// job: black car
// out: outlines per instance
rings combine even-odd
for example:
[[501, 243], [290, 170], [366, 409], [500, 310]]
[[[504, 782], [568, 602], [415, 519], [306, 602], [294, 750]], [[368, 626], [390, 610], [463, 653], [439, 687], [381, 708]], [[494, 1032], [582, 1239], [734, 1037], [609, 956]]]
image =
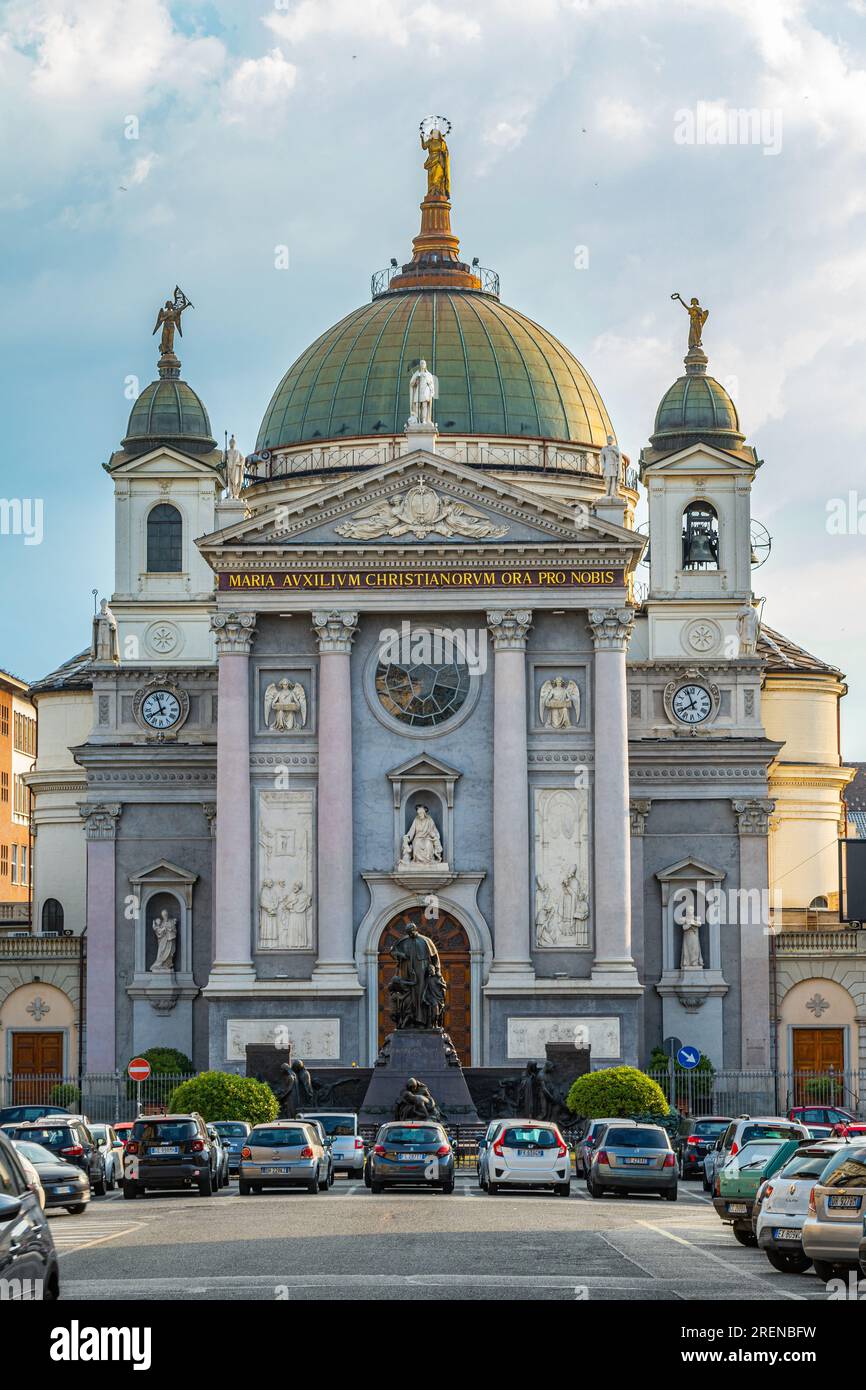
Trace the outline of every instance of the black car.
[[201, 1114], [193, 1113], [143, 1117], [135, 1121], [124, 1151], [124, 1171], [123, 1192], [126, 1199], [134, 1198], [150, 1189], [196, 1188], [201, 1196], [210, 1196], [217, 1189], [216, 1172], [218, 1157]]
[[65, 1107], [40, 1104], [21, 1104], [0, 1108], [0, 1127], [12, 1123], [24, 1123], [41, 1119], [48, 1115], [69, 1114]]
[[676, 1147], [682, 1178], [704, 1177], [704, 1160], [709, 1150], [713, 1148], [720, 1137], [724, 1134], [731, 1122], [730, 1117], [711, 1116], [690, 1119], [677, 1140]]
[[53, 1207], [64, 1207], [73, 1216], [84, 1212], [90, 1200], [90, 1184], [87, 1176], [81, 1169], [52, 1153], [41, 1145], [27, 1141], [16, 1140], [15, 1149], [34, 1166], [37, 1172], [45, 1195], [45, 1209]]
[[104, 1196], [106, 1191], [105, 1156], [81, 1116], [65, 1116], [55, 1112], [52, 1117], [17, 1125], [5, 1131], [10, 1139], [37, 1144], [81, 1170], [88, 1177], [93, 1193], [98, 1196]]
[[0, 1277], [7, 1297], [17, 1300], [32, 1299], [57, 1300], [59, 1292], [58, 1260], [50, 1228], [35, 1192], [28, 1187], [27, 1180], [13, 1147], [4, 1134], [0, 1132]]

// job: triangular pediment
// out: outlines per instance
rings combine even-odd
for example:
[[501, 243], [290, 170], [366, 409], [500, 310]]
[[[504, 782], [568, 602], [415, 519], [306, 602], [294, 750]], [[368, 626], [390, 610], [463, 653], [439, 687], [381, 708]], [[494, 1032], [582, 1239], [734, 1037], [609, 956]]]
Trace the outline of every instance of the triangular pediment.
[[605, 545], [639, 552], [645, 542], [631, 530], [595, 515], [591, 509], [572, 507], [496, 477], [425, 451], [415, 451], [362, 474], [342, 478], [292, 502], [281, 501], [198, 541], [205, 555], [262, 548], [296, 549], [334, 547], [347, 551], [387, 547], [476, 547]]
[[451, 767], [443, 761], [423, 751], [421, 754], [415, 755], [387, 773], [388, 780], [396, 781], [420, 778], [441, 780], [453, 782], [459, 779], [462, 774], [456, 769]]
[[186, 870], [170, 861], [163, 859], [142, 869], [130, 876], [130, 882], [134, 884], [151, 883], [162, 883], [178, 885], [192, 885], [197, 881], [198, 875]]
[[161, 445], [145, 453], [138, 455], [128, 455], [123, 451], [116, 452], [105, 467], [112, 477], [152, 477], [156, 478], [202, 476], [217, 480], [221, 477], [221, 451], [215, 450], [203, 455], [188, 454], [169, 446]]
[[690, 477], [700, 473], [708, 477], [722, 475], [729, 476], [743, 475], [752, 478], [760, 464], [758, 460], [748, 462], [737, 454], [720, 449], [708, 443], [696, 442], [680, 450], [651, 461], [644, 461], [640, 479], [645, 482], [650, 477], [662, 474], [669, 476], [677, 474]]
[[660, 882], [689, 882], [700, 881], [719, 882], [726, 877], [726, 871], [709, 865], [692, 857], [688, 857], [673, 864], [655, 875]]

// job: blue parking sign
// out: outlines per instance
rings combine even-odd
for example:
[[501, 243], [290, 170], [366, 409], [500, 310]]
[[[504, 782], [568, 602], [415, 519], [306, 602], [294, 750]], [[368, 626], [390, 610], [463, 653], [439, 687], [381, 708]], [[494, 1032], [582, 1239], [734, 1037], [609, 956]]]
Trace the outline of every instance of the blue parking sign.
[[697, 1048], [688, 1046], [682, 1046], [677, 1053], [677, 1062], [684, 1068], [688, 1070], [696, 1068], [701, 1060], [701, 1053]]

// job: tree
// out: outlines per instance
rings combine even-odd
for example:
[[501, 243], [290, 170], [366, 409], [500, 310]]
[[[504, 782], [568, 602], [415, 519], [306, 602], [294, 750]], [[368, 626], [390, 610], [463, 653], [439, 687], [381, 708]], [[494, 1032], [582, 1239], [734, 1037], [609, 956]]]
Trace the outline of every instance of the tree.
[[275, 1094], [267, 1084], [254, 1079], [220, 1071], [206, 1071], [174, 1088], [168, 1100], [169, 1112], [186, 1113], [197, 1110], [207, 1122], [223, 1120], [239, 1120], [255, 1124], [275, 1120], [280, 1110]]
[[[181, 1077], [195, 1075], [195, 1068], [191, 1059], [179, 1050], [167, 1047], [156, 1046], [136, 1055], [150, 1062], [151, 1074], [148, 1080], [139, 1084], [128, 1079], [126, 1090], [128, 1098], [135, 1099], [140, 1095], [142, 1105], [161, 1105], [164, 1100], [168, 1084], [159, 1078], [171, 1077], [175, 1081]], [[140, 1093], [137, 1089], [140, 1084], [141, 1088]]]
[[665, 1116], [668, 1112], [668, 1102], [660, 1086], [642, 1071], [628, 1066], [620, 1066], [587, 1073], [574, 1081], [567, 1096], [567, 1106], [572, 1113], [584, 1119], [650, 1114]]

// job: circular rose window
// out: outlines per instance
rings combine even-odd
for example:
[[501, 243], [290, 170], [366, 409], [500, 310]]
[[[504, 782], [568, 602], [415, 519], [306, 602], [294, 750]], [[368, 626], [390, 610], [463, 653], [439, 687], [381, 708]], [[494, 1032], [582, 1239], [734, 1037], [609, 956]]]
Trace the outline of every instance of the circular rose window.
[[376, 666], [374, 680], [376, 697], [381, 708], [387, 716], [414, 730], [428, 729], [444, 723], [460, 712], [470, 691], [470, 670], [461, 653], [455, 651], [447, 660], [437, 661], [388, 659], [379, 661]]

